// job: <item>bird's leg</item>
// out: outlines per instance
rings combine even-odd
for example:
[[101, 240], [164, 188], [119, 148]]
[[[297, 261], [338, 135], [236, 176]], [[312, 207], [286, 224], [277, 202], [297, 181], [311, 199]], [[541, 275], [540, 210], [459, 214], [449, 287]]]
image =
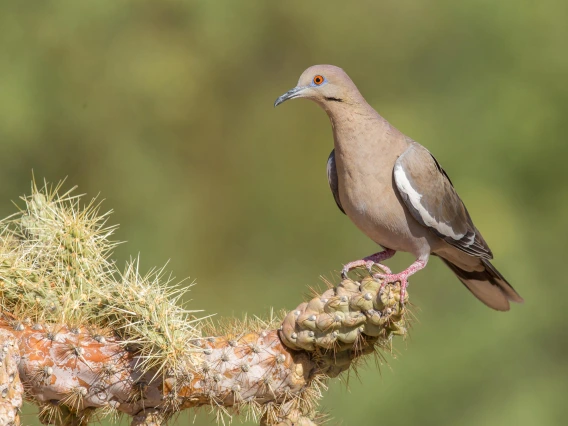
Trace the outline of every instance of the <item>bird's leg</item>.
[[377, 264], [380, 268], [384, 270], [387, 274], [391, 274], [391, 270], [386, 266], [379, 263], [384, 260], [391, 258], [395, 255], [396, 251], [391, 249], [386, 249], [382, 251], [366, 257], [363, 259], [350, 262], [346, 264], [342, 270], [341, 275], [343, 279], [347, 278], [348, 272], [358, 267], [365, 267], [371, 272], [373, 265]]
[[418, 259], [402, 272], [395, 274], [390, 273], [384, 274], [374, 274], [373, 277], [382, 279], [381, 287], [379, 293], [381, 292], [387, 283], [393, 283], [399, 281], [401, 286], [400, 295], [401, 304], [403, 304], [404, 299], [406, 292], [406, 288], [408, 284], [408, 277], [412, 275], [426, 266], [428, 259]]

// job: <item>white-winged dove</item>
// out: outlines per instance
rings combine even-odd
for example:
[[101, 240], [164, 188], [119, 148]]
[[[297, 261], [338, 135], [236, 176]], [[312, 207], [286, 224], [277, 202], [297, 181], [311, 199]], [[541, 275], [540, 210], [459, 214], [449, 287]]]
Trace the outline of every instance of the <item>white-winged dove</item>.
[[353, 268], [365, 266], [370, 270], [373, 265], [391, 257], [398, 251], [408, 252], [416, 256], [416, 261], [401, 273], [393, 274], [385, 265], [379, 265], [387, 274], [376, 274], [384, 283], [400, 281], [404, 291], [409, 276], [425, 267], [431, 254], [440, 257], [475, 296], [489, 307], [503, 311], [509, 310], [509, 301], [524, 302], [520, 296], [490, 262], [492, 252], [472, 221], [468, 212], [448, 176], [428, 150], [392, 126], [367, 103], [347, 74], [340, 68], [329, 65], [317, 65], [309, 68], [301, 75], [297, 86], [278, 98], [274, 105], [278, 105], [289, 99], [304, 98], [314, 101], [325, 110], [331, 121], [335, 145], [328, 159], [327, 168], [328, 180], [335, 200], [341, 211], [347, 215], [360, 230], [382, 247], [383, 251], [346, 265], [342, 272], [344, 276]]

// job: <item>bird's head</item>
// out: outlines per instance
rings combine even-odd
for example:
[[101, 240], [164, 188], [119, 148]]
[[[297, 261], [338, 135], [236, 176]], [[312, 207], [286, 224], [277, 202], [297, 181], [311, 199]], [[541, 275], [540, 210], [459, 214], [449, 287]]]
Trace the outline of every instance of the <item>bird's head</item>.
[[326, 109], [329, 104], [334, 103], [352, 103], [362, 98], [357, 88], [350, 78], [341, 68], [331, 65], [315, 65], [305, 70], [300, 77], [297, 86], [276, 99], [274, 106], [276, 107], [287, 100], [297, 98], [304, 98], [312, 100], [324, 107]]

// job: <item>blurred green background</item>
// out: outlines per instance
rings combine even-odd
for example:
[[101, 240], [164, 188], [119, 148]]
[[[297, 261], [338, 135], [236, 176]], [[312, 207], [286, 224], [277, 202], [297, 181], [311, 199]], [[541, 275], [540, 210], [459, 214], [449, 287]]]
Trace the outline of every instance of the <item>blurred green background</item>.
[[[31, 175], [54, 182], [67, 177], [66, 187], [78, 184], [80, 192], [105, 197], [104, 208], [116, 210], [111, 221], [121, 225], [116, 237], [127, 242], [115, 251], [120, 264], [139, 251], [145, 268], [169, 262], [176, 276], [196, 278], [192, 306], [225, 316], [264, 315], [270, 306], [292, 310], [322, 274], [330, 278], [346, 262], [378, 250], [335, 206], [326, 181], [325, 163], [333, 142], [326, 114], [307, 101], [293, 101], [273, 110], [274, 98], [293, 87], [304, 68], [317, 63], [333, 63], [346, 69], [371, 104], [394, 125], [429, 148], [445, 167], [495, 254], [495, 264], [527, 301], [505, 314], [492, 311], [478, 302], [436, 258], [413, 279], [410, 292], [419, 317], [408, 340], [394, 344], [398, 355], [379, 371], [370, 366], [347, 386], [335, 380], [322, 403], [338, 425], [565, 425], [565, 401], [568, 390], [566, 284], [568, 193], [566, 165], [568, 124], [568, 2], [559, 1], [329, 1], [73, 1], [2, 2], [0, 13], [0, 212], [3, 217], [15, 211], [11, 201], [29, 192]], [[400, 271], [413, 259], [401, 253], [388, 264]], [[26, 407], [23, 424], [36, 424], [35, 407]], [[199, 413], [195, 425], [212, 424], [212, 417]], [[183, 413], [175, 424], [189, 424], [194, 413]]]

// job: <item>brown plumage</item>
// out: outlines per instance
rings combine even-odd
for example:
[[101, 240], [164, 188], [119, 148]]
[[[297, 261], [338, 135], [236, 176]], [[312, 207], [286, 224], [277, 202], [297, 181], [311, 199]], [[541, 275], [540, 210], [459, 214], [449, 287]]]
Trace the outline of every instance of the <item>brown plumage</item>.
[[398, 274], [392, 274], [388, 268], [384, 267], [388, 274], [377, 274], [388, 281], [400, 281], [405, 288], [408, 277], [425, 266], [431, 254], [439, 256], [475, 296], [491, 308], [504, 311], [509, 309], [509, 301], [520, 302], [524, 301], [489, 261], [493, 256], [487, 244], [473, 223], [467, 210], [446, 173], [428, 150], [393, 127], [366, 102], [355, 85], [342, 69], [330, 65], [318, 65], [309, 68], [302, 74], [296, 87], [277, 99], [275, 106], [291, 98], [306, 98], [314, 101], [324, 109], [330, 118], [334, 137], [334, 148], [328, 160], [327, 171], [329, 184], [338, 207], [349, 217], [358, 228], [386, 250], [361, 260], [348, 263], [344, 269], [344, 274], [354, 267], [365, 265], [369, 268], [376, 262], [392, 257], [397, 250], [412, 253], [417, 259], [410, 267]]

